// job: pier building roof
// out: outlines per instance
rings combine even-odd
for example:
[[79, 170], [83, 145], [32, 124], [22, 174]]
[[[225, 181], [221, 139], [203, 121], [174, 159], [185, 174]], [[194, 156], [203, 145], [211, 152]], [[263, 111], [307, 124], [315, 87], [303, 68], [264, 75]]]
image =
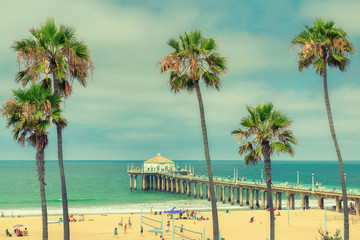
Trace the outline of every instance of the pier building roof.
[[144, 162], [147, 163], [174, 163], [174, 162], [168, 159], [161, 156], [159, 152], [158, 156], [157, 156], [146, 161]]

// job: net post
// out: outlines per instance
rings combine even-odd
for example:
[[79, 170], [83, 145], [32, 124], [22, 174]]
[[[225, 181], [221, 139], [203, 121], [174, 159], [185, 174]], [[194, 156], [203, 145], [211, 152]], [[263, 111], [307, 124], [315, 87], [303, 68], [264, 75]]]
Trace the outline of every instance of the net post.
[[203, 240], [205, 240], [205, 227], [203, 227]]
[[140, 226], [142, 226], [142, 207], [141, 209], [141, 213]]
[[172, 239], [174, 240], [175, 238], [174, 239], [175, 229], [174, 216], [173, 214], [172, 217], [173, 222], [172, 220], [173, 224], [173, 228]]
[[288, 213], [288, 228], [290, 225], [290, 219], [289, 210], [289, 206], [287, 207]]
[[325, 235], [327, 232], [327, 209], [325, 206]]

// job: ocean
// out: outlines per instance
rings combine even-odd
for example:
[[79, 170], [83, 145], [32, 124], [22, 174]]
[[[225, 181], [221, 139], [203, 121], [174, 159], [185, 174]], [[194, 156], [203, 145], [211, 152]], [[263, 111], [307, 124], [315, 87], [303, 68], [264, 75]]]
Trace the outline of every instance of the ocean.
[[[151, 206], [155, 210], [163, 210], [175, 207], [180, 208], [210, 210], [210, 202], [185, 195], [162, 192], [141, 190], [141, 176], [138, 180], [137, 190], [129, 190], [129, 177], [127, 173], [127, 168], [130, 163], [141, 168], [143, 161], [64, 161], [66, 176], [70, 214], [108, 214], [137, 212], [149, 212]], [[28, 216], [41, 215], [39, 187], [35, 161], [0, 161], [0, 210], [7, 216]], [[299, 171], [300, 182], [305, 187], [312, 187], [312, 173], [314, 173], [315, 182], [320, 182], [323, 187], [341, 189], [338, 165], [336, 161], [272, 161], [272, 176], [274, 184], [282, 184], [286, 182], [295, 186], [297, 182], [297, 171]], [[46, 161], [46, 193], [49, 215], [62, 215], [61, 190], [59, 172], [57, 161]], [[238, 170], [238, 177], [247, 177], [247, 181], [260, 181], [263, 163], [253, 166], [245, 167], [243, 161], [224, 161], [212, 161], [213, 175], [222, 178], [234, 178], [234, 169]], [[345, 161], [344, 166], [346, 174], [347, 189], [360, 190], [360, 161]], [[188, 167], [194, 168], [195, 174], [207, 174], [206, 161], [175, 161], [176, 165], [182, 168]], [[246, 210], [249, 206], [240, 207], [238, 203], [234, 205], [218, 203], [219, 209]], [[310, 199], [310, 206], [316, 209], [317, 199]], [[334, 200], [326, 199], [325, 206], [335, 205]], [[298, 195], [296, 201], [296, 207], [300, 207], [300, 200]], [[286, 207], [286, 197], [282, 196], [283, 207]]]

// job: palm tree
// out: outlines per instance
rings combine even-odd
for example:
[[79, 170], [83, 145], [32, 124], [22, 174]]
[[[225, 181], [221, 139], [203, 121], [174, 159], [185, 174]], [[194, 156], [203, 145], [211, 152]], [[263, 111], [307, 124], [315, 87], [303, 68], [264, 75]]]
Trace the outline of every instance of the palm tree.
[[179, 36], [180, 42], [172, 38], [168, 41], [168, 45], [173, 48], [174, 51], [165, 56], [159, 63], [161, 72], [162, 73], [169, 71], [170, 75], [169, 82], [171, 91], [177, 93], [182, 90], [186, 90], [191, 94], [195, 89], [197, 96], [199, 105], [203, 137], [205, 156], [208, 171], [213, 221], [213, 239], [219, 239], [219, 231], [217, 210], [212, 172], [205, 119], [203, 103], [199, 84], [199, 80], [202, 79], [207, 87], [211, 88], [220, 89], [220, 77], [227, 70], [225, 59], [215, 52], [217, 46], [215, 40], [211, 38], [207, 39], [202, 36], [201, 31], [193, 30], [190, 34], [186, 33], [182, 36]]
[[271, 187], [272, 183], [271, 168], [271, 155], [275, 152], [279, 153], [282, 152], [292, 155], [295, 153], [292, 145], [297, 143], [292, 131], [288, 129], [292, 121], [285, 115], [275, 109], [272, 103], [261, 103], [255, 108], [247, 106], [249, 116], [244, 117], [240, 122], [241, 128], [232, 131], [232, 133], [238, 141], [239, 145], [239, 155], [245, 155], [244, 160], [245, 166], [252, 164], [257, 164], [263, 157], [264, 163], [264, 168], [267, 187], [267, 203], [270, 209], [270, 239], [275, 240], [275, 231], [274, 212], [272, 198], [272, 191]]
[[66, 121], [61, 116], [61, 110], [57, 107], [60, 102], [60, 98], [50, 90], [38, 85], [33, 85], [28, 89], [24, 90], [20, 89], [13, 92], [14, 97], [5, 102], [1, 110], [3, 115], [7, 120], [7, 127], [13, 127], [13, 137], [23, 148], [26, 141], [36, 149], [36, 161], [38, 178], [40, 185], [41, 204], [42, 214], [43, 240], [48, 240], [47, 209], [45, 190], [45, 171], [44, 150], [48, 143], [48, 129], [51, 124], [51, 120], [62, 126], [66, 126]]
[[[72, 84], [75, 79], [82, 85], [86, 87], [86, 80], [89, 74], [94, 69], [89, 50], [86, 44], [76, 38], [74, 27], [64, 25], [56, 26], [54, 19], [50, 18], [38, 28], [30, 29], [31, 37], [16, 41], [12, 47], [18, 54], [19, 69], [24, 64], [24, 69], [18, 72], [15, 80], [25, 86], [31, 81], [41, 80], [42, 85], [49, 88], [53, 87], [55, 93], [64, 98], [70, 96], [72, 92]], [[64, 240], [70, 240], [69, 224], [68, 205], [65, 175], [63, 163], [62, 136], [62, 126], [56, 123], [57, 129], [58, 155], [62, 194], [64, 232]]]
[[348, 57], [352, 54], [356, 53], [347, 33], [341, 28], [334, 27], [335, 23], [334, 21], [325, 21], [322, 19], [315, 19], [313, 28], [305, 25], [306, 30], [303, 31], [292, 40], [292, 46], [297, 48], [298, 52], [298, 65], [300, 73], [305, 68], [312, 66], [319, 75], [323, 77], [324, 95], [329, 124], [338, 159], [340, 172], [344, 209], [344, 239], [349, 240], [349, 221], [347, 205], [347, 198], [345, 178], [342, 158], [336, 135], [332, 117], [327, 84], [327, 66], [338, 69], [341, 71], [345, 71], [350, 62]]

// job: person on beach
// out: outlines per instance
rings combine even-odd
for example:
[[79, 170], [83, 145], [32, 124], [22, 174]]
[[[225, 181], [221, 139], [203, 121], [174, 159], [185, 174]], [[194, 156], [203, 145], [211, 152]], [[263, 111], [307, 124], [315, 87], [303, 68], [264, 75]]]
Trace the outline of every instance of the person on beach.
[[255, 221], [253, 216], [252, 218], [251, 216], [250, 223], [253, 223]]
[[28, 236], [28, 231], [26, 227], [24, 231], [23, 230], [23, 235], [26, 236]]
[[130, 230], [132, 228], [132, 224], [131, 219], [129, 216], [128, 223]]
[[182, 223], [180, 229], [180, 234], [183, 235], [183, 229], [184, 231], [183, 225]]
[[151, 207], [150, 212], [151, 216], [153, 213], [153, 208]]
[[123, 217], [121, 217], [120, 221], [118, 225], [120, 226], [118, 227], [123, 227]]
[[1, 213], [1, 217], [4, 218], [4, 214], [2, 210]]
[[124, 234], [126, 234], [127, 226], [127, 224], [125, 224], [124, 227]]
[[141, 237], [143, 237], [143, 226], [141, 224]]
[[6, 236], [10, 237], [13, 236], [9, 233], [8, 229], [6, 229], [5, 234]]
[[115, 228], [114, 231], [113, 239], [114, 237], [118, 238], [118, 235], [117, 228]]
[[170, 221], [168, 221], [166, 227], [166, 232], [169, 232], [170, 225]]

